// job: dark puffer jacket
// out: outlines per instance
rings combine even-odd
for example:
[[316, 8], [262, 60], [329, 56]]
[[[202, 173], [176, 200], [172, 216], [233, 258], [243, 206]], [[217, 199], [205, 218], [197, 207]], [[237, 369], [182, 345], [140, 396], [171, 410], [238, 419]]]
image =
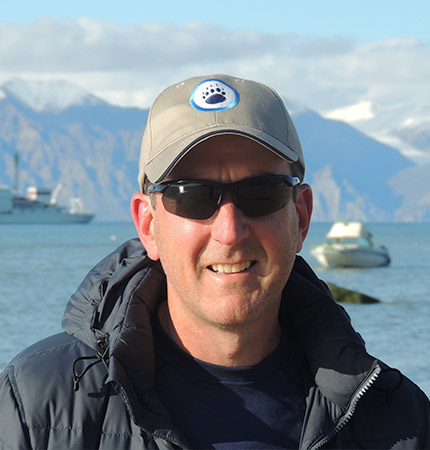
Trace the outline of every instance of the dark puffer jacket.
[[[172, 422], [154, 390], [154, 365], [153, 342], [150, 318], [166, 295], [164, 274], [160, 265], [149, 260], [138, 240], [131, 240], [107, 257], [90, 272], [68, 304], [63, 321], [64, 333], [50, 337], [30, 347], [17, 356], [0, 376], [0, 449], [165, 449], [190, 448]], [[430, 446], [429, 403], [427, 397], [410, 381], [394, 369], [390, 369], [366, 353], [362, 340], [352, 328], [344, 310], [333, 301], [328, 291], [302, 259], [298, 257], [292, 274], [286, 286], [279, 319], [293, 329], [303, 349], [307, 378], [307, 404], [300, 449], [330, 448], [423, 449]]]

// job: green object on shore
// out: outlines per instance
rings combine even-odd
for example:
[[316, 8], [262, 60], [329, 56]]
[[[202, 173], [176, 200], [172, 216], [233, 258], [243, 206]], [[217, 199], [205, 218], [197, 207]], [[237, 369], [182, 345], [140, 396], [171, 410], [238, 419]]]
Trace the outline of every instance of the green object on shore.
[[345, 303], [366, 304], [370, 304], [379, 303], [380, 300], [362, 293], [344, 288], [336, 285], [332, 283], [326, 283], [329, 287], [336, 302]]

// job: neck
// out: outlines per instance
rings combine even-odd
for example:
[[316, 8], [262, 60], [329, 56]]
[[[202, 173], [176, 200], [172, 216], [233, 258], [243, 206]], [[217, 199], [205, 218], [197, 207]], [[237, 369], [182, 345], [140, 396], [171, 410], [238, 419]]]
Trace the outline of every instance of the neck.
[[159, 317], [162, 327], [173, 341], [180, 347], [196, 358], [209, 363], [218, 365], [235, 367], [252, 366], [260, 362], [275, 350], [279, 343], [281, 335], [281, 328], [276, 316], [270, 325], [266, 322], [250, 324], [242, 327], [236, 327], [229, 329], [198, 324], [193, 324], [189, 322], [182, 324], [180, 320], [172, 316], [166, 301], [159, 306]]

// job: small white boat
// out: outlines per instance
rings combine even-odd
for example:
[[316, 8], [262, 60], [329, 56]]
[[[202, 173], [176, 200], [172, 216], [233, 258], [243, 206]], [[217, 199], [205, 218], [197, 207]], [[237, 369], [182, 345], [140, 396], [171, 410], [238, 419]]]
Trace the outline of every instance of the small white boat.
[[326, 236], [327, 240], [326, 243], [314, 247], [310, 252], [322, 266], [326, 268], [341, 267], [357, 267], [361, 268], [386, 266], [390, 264], [390, 257], [387, 249], [383, 246], [374, 246], [372, 242], [372, 235], [361, 222], [335, 222], [330, 229]]

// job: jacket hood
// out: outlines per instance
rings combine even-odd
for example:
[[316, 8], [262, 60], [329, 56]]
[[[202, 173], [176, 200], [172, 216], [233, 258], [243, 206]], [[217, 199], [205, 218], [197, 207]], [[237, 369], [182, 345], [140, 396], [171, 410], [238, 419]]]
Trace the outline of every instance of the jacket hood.
[[[150, 319], [160, 302], [166, 298], [165, 276], [160, 264], [150, 260], [138, 238], [125, 243], [105, 258], [91, 270], [67, 305], [62, 324], [65, 331], [83, 342], [100, 354], [108, 347], [109, 371], [108, 381], [132, 383], [129, 387], [142, 396], [153, 384], [153, 340]], [[297, 256], [293, 270], [284, 291], [280, 314], [281, 321], [292, 327], [304, 351], [306, 363], [311, 374], [309, 385], [316, 384], [324, 395], [344, 410], [352, 394], [358, 387], [375, 362], [374, 358], [367, 354], [362, 338], [353, 330], [348, 316], [342, 307], [334, 302], [329, 290], [301, 257]]]
[[156, 290], [148, 289], [145, 298], [140, 298], [142, 304], [152, 312], [152, 308], [156, 307], [158, 298], [166, 294], [164, 274], [159, 263], [150, 260], [138, 238], [126, 242], [94, 266], [84, 279], [67, 304], [62, 323], [63, 329], [92, 348], [97, 348], [97, 340], [115, 333], [115, 330], [123, 324], [127, 306], [129, 302], [141, 285], [148, 287], [154, 286]]

